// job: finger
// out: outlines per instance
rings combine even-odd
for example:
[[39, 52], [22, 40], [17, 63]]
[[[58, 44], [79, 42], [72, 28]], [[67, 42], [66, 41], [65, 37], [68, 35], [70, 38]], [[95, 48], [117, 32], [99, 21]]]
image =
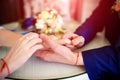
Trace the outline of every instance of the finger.
[[31, 39], [27, 44], [24, 44], [29, 47], [27, 48], [30, 48], [36, 44], [42, 43], [42, 40], [39, 38], [35, 38]]
[[[29, 32], [31, 33], [29, 33], [25, 35], [21, 38], [20, 39], [19, 41], [24, 44], [28, 42], [30, 40], [36, 37], [39, 37], [39, 35], [35, 33]], [[23, 40], [24, 40], [24, 41], [23, 42]]]
[[37, 57], [39, 55], [41, 50], [38, 50], [34, 53]]
[[61, 53], [57, 50], [61, 50], [62, 48], [62, 46], [58, 44], [58, 43], [53, 40], [49, 38], [50, 37], [44, 34], [41, 34], [40, 37], [46, 44], [48, 46], [55, 52], [57, 53]]
[[77, 37], [73, 39], [72, 42], [73, 45], [77, 45], [82, 41], [80, 37]]
[[71, 44], [71, 40], [67, 39], [68, 38], [65, 38], [61, 39], [57, 41], [58, 43], [63, 45], [67, 44]]
[[54, 47], [55, 49], [58, 45], [59, 44], [55, 41], [49, 38], [50, 37], [44, 34], [41, 34], [40, 37], [42, 40], [54, 50]]
[[52, 40], [46, 35], [45, 34], [41, 34], [40, 36], [42, 40], [43, 38], [43, 40], [46, 44], [50, 46], [50, 47], [56, 54], [60, 54], [60, 55], [64, 56], [69, 59], [72, 57], [70, 56], [74, 56], [73, 55], [70, 49], [64, 46], [63, 46]]
[[64, 38], [70, 38], [72, 33], [71, 32], [67, 32], [61, 37]]
[[69, 32], [65, 33], [62, 37], [63, 38], [67, 38], [71, 39], [77, 36], [78, 36], [78, 35], [71, 32]]
[[79, 37], [74, 38], [71, 43], [73, 43], [71, 44], [77, 47], [81, 47], [84, 43], [84, 38], [81, 36], [77, 36]]
[[35, 52], [35, 55], [39, 57], [43, 57], [49, 52], [46, 50], [41, 50], [43, 51], [39, 50]]
[[76, 49], [75, 48], [75, 47], [76, 46], [69, 44], [64, 45], [72, 50]]
[[35, 45], [31, 47], [30, 51], [33, 53], [38, 50], [42, 50], [44, 47], [45, 46], [38, 44], [40, 45]]
[[49, 37], [54, 40], [59, 40], [57, 39], [59, 38], [54, 35], [50, 35]]

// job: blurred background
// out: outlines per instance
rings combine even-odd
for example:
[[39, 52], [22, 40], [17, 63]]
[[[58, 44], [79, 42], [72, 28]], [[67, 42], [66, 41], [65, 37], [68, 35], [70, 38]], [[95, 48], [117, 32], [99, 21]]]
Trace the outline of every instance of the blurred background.
[[99, 0], [0, 0], [0, 25], [5, 24], [11, 22], [18, 21], [23, 19], [28, 18], [35, 15], [38, 12], [42, 10], [43, 10], [48, 7], [51, 8], [55, 8], [63, 17], [64, 21], [70, 22], [68, 21], [74, 20], [80, 23], [84, 22], [84, 21], [88, 16], [89, 18], [89, 16], [98, 4], [99, 2]]

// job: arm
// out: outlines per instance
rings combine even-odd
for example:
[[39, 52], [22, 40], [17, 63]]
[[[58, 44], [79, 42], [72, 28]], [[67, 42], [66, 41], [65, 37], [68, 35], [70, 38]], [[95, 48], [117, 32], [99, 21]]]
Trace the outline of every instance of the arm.
[[41, 49], [44, 47], [41, 45], [42, 41], [39, 37], [39, 35], [35, 33], [29, 33], [25, 35], [18, 39], [10, 50], [4, 58], [0, 60], [0, 80], [5, 77], [7, 76], [18, 69], [20, 67], [29, 59], [36, 50]]
[[53, 40], [53, 38], [49, 38], [51, 37], [44, 34], [41, 34], [40, 37], [43, 41], [45, 44], [49, 46], [49, 49], [47, 50], [38, 51], [34, 54], [37, 56], [47, 61], [52, 62], [58, 62], [67, 64], [76, 65], [84, 65], [82, 57], [82, 53], [80, 52], [74, 52], [69, 49], [69, 48], [58, 43], [57, 41]]
[[20, 37], [22, 37], [22, 35], [8, 30], [6, 29], [0, 29], [0, 44], [3, 46], [13, 47], [12, 46]]
[[[62, 38], [65, 39], [63, 38], [67, 39], [66, 38], [70, 40], [71, 42], [69, 45], [72, 46], [73, 49], [80, 47], [81, 47], [90, 41], [94, 38], [97, 32], [101, 31], [106, 24], [109, 20], [110, 17], [109, 17], [112, 11], [111, 12], [111, 7], [114, 3], [115, 0], [101, 0], [101, 2], [100, 2], [98, 7], [94, 10], [91, 16], [80, 26], [76, 29], [75, 33], [73, 33], [69, 32], [64, 34]], [[62, 43], [66, 44], [65, 42]], [[67, 44], [66, 46], [69, 47]]]
[[120, 68], [119, 64], [120, 60], [120, 49], [118, 48], [113, 47], [109, 46], [105, 46], [105, 47], [95, 49], [84, 51], [82, 53], [84, 63], [85, 67], [90, 79], [93, 80], [104, 80], [113, 79], [117, 80], [120, 79]]
[[[47, 61], [54, 62], [58, 62], [68, 64], [75, 65], [79, 65], [83, 66], [84, 65], [89, 76], [91, 80], [107, 80], [111, 79], [111, 78], [116, 80], [120, 79], [119, 74], [120, 76], [120, 69], [119, 65], [120, 57], [120, 49], [118, 48], [113, 47], [109, 46], [106, 46], [101, 48], [93, 49], [81, 52], [74, 52], [70, 50], [70, 49], [65, 46], [61, 45], [48, 37], [47, 35], [42, 35], [40, 36], [43, 41], [48, 45], [49, 45], [49, 46], [51, 50], [37, 52], [36, 55], [36, 56], [40, 57], [45, 60]], [[79, 57], [78, 55], [79, 53]]]
[[105, 24], [107, 20], [108, 18], [109, 20], [109, 16], [111, 13], [111, 7], [114, 3], [115, 0], [101, 0], [98, 7], [94, 10], [91, 16], [74, 32], [77, 34], [84, 37], [85, 39], [85, 43], [87, 43], [93, 39], [98, 31], [101, 31], [105, 25]]

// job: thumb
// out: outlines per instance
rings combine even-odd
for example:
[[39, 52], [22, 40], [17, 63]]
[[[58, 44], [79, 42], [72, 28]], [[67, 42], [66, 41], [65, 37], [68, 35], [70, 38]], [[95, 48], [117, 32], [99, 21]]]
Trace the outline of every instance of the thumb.
[[68, 59], [71, 59], [71, 56], [74, 56], [70, 49], [66, 47], [61, 45], [55, 41], [51, 39], [50, 38], [50, 37], [45, 34], [41, 34], [40, 37], [46, 45], [48, 45], [54, 52], [63, 56]]
[[45, 34], [40, 34], [40, 38], [42, 39], [45, 44], [53, 50], [56, 48], [57, 45], [58, 47], [58, 43], [47, 35]]

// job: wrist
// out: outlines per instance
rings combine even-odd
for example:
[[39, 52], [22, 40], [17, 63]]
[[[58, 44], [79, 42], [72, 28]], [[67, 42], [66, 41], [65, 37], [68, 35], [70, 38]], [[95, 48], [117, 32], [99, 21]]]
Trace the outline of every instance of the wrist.
[[4, 57], [4, 61], [5, 60], [7, 65], [8, 65], [10, 73], [12, 73], [14, 71], [14, 67], [12, 66], [14, 66], [13, 61], [12, 62], [9, 56], [9, 52], [8, 55]]
[[0, 79], [5, 77], [9, 75], [10, 73], [10, 71], [8, 65], [4, 59], [2, 59], [4, 58], [0, 59]]
[[82, 65], [80, 66], [84, 65], [82, 54], [81, 52], [76, 52], [75, 54], [76, 56], [75, 65]]
[[21, 65], [20, 61], [19, 63], [17, 59], [16, 61], [16, 58], [11, 57], [11, 54], [9, 52], [4, 58], [4, 59], [9, 67], [10, 74], [11, 73], [13, 73], [16, 69], [17, 71], [17, 68]]

